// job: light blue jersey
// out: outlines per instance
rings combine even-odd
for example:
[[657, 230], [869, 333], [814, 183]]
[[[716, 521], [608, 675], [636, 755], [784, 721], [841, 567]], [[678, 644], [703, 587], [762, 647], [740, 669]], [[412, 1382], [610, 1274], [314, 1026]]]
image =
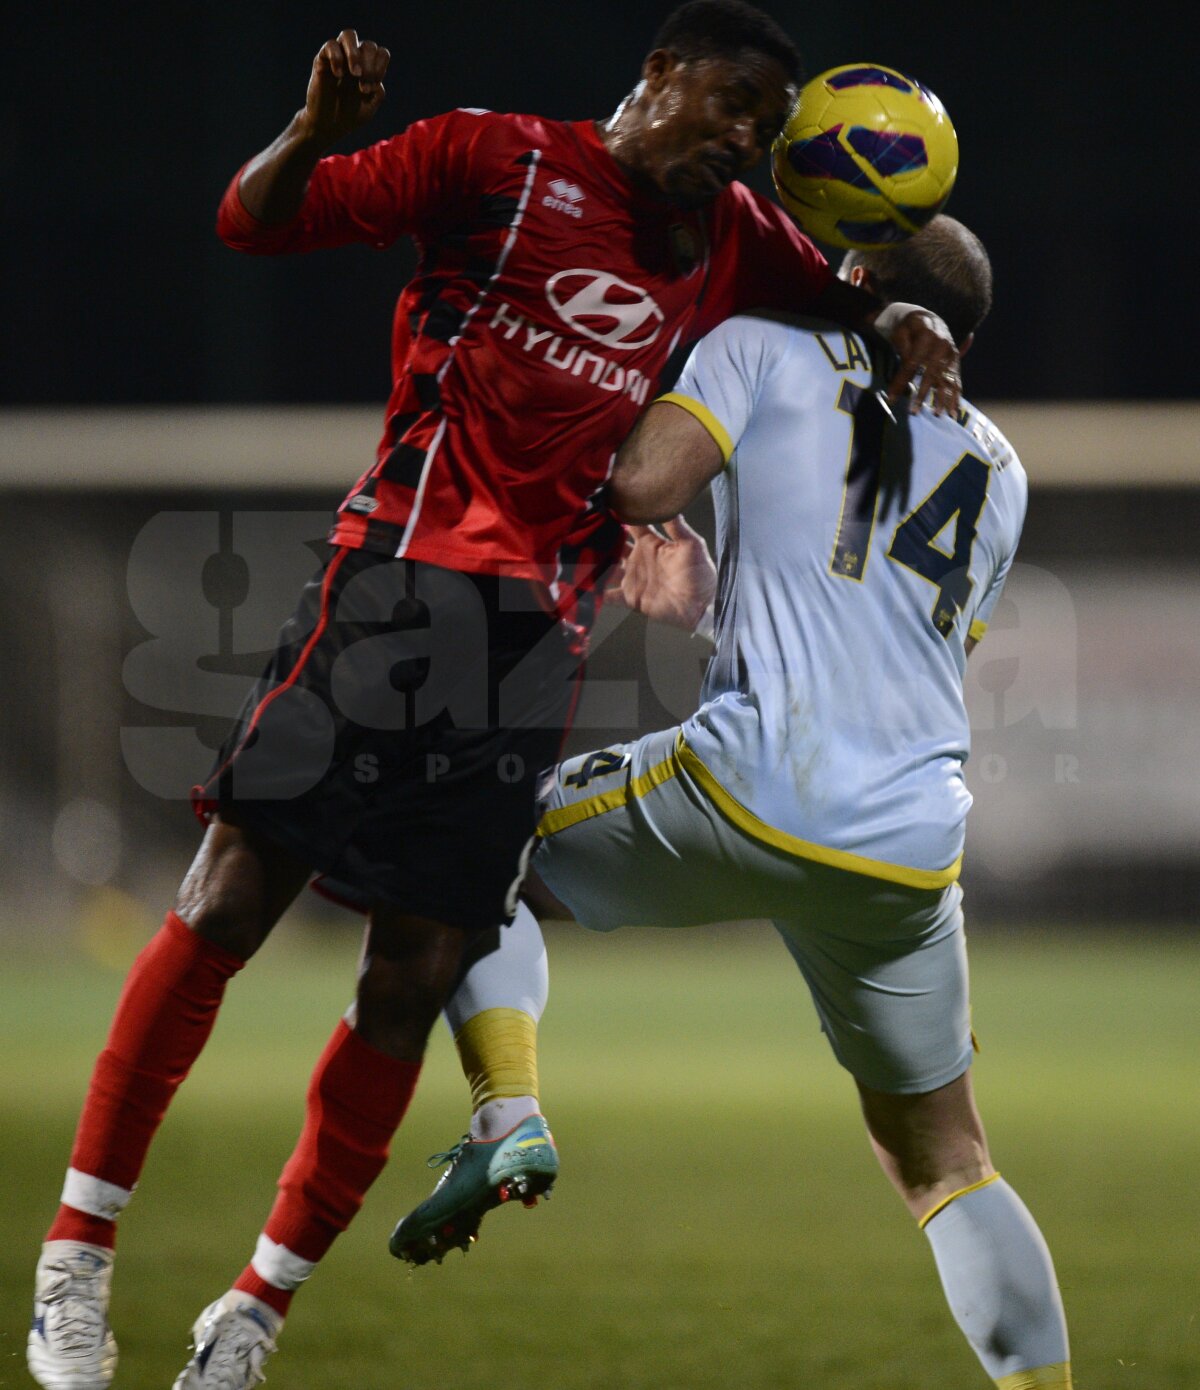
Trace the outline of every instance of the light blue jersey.
[[836, 866], [918, 887], [937, 888], [958, 877], [970, 798], [962, 775], [970, 738], [962, 691], [966, 638], [982, 636], [1015, 553], [1028, 497], [1024, 471], [1009, 445], [989, 421], [967, 404], [956, 419], [924, 409], [911, 419], [911, 472], [904, 490], [891, 462], [897, 438], [874, 403], [855, 408], [872, 387], [870, 364], [861, 340], [829, 325], [740, 317], [725, 322], [698, 345], [668, 400], [691, 412], [708, 428], [728, 460], [714, 486], [719, 570], [715, 648], [697, 713], [683, 725], [682, 757], [713, 800], [746, 831], [783, 848]]

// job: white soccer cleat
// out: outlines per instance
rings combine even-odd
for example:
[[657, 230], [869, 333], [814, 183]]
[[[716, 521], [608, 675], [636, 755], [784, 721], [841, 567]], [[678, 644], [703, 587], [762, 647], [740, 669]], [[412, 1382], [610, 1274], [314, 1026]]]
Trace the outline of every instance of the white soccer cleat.
[[45, 1390], [107, 1390], [113, 1379], [117, 1362], [117, 1346], [107, 1320], [113, 1260], [113, 1250], [77, 1241], [60, 1240], [44, 1243], [36, 1271], [34, 1313], [27, 1346], [27, 1363], [32, 1376]]
[[173, 1390], [251, 1390], [266, 1379], [261, 1365], [276, 1348], [276, 1339], [284, 1319], [265, 1303], [251, 1295], [232, 1289], [204, 1310], [194, 1324], [192, 1331], [194, 1354], [174, 1383]]

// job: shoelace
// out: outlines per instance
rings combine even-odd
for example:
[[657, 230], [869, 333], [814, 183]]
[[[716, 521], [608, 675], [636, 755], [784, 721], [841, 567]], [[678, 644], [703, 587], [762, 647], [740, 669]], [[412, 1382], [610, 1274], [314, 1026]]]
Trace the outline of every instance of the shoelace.
[[103, 1340], [106, 1330], [105, 1314], [101, 1306], [102, 1294], [96, 1286], [103, 1271], [79, 1271], [68, 1264], [47, 1265], [44, 1272], [52, 1276], [40, 1293], [39, 1301], [45, 1304], [50, 1325], [43, 1324], [43, 1334], [55, 1353], [68, 1356], [92, 1353]]
[[[249, 1319], [237, 1317], [227, 1330], [222, 1330], [203, 1368], [202, 1383], [206, 1390], [248, 1390], [249, 1386], [259, 1385], [266, 1379], [261, 1367], [267, 1356], [276, 1349], [276, 1344], [259, 1326]], [[197, 1347], [197, 1358], [206, 1342], [202, 1339], [201, 1346]]]
[[457, 1160], [471, 1141], [469, 1134], [464, 1134], [458, 1142], [450, 1150], [432, 1155], [427, 1160], [427, 1167], [432, 1168], [438, 1167], [445, 1163], [451, 1164]]

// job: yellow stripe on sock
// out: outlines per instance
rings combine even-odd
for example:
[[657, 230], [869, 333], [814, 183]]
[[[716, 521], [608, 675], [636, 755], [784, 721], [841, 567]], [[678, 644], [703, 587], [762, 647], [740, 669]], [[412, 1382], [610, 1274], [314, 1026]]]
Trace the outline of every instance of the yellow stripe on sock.
[[520, 1009], [493, 1008], [473, 1015], [454, 1036], [463, 1070], [471, 1089], [473, 1110], [490, 1100], [526, 1096], [538, 1097], [538, 1069], [535, 1019]]
[[999, 1390], [1073, 1390], [1073, 1385], [1069, 1361], [1016, 1373], [1003, 1377], [995, 1382]]
[[918, 1221], [919, 1228], [923, 1230], [931, 1220], [953, 1202], [959, 1198], [984, 1187], [998, 1180], [1001, 1176], [997, 1171], [977, 1182], [964, 1187], [950, 1194], [936, 1205]]

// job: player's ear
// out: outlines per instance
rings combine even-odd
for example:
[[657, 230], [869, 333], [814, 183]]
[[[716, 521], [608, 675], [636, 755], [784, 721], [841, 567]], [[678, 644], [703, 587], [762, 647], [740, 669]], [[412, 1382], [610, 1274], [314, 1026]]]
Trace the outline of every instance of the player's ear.
[[975, 339], [974, 332], [968, 334], [964, 340], [958, 345], [958, 349], [960, 360], [967, 354]]
[[870, 273], [866, 266], [857, 264], [850, 268], [849, 280], [852, 285], [873, 292]]
[[678, 64], [677, 56], [665, 49], [656, 49], [646, 56], [642, 68], [642, 79], [651, 93], [657, 95], [667, 85]]

